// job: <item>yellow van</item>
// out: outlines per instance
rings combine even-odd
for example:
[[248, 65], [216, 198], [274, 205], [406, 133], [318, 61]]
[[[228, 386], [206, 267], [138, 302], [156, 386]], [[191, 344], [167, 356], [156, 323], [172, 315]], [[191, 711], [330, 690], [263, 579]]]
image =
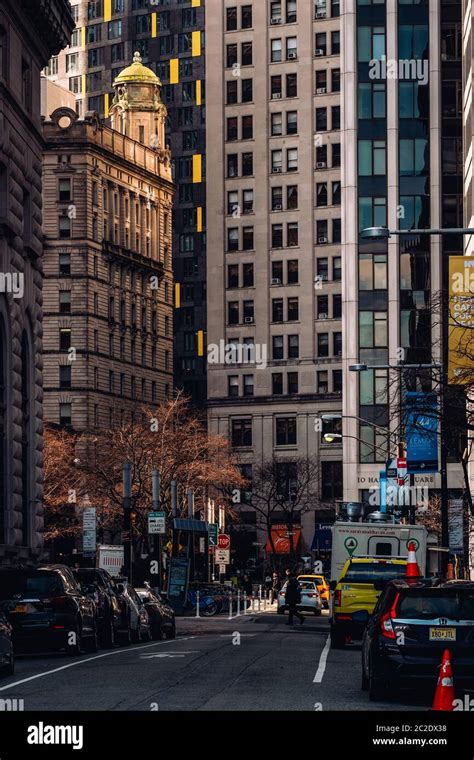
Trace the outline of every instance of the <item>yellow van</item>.
[[407, 561], [403, 559], [382, 559], [366, 557], [349, 558], [345, 563], [340, 578], [332, 589], [330, 617], [332, 647], [337, 649], [344, 648], [348, 640], [362, 638], [363, 631], [381, 593], [387, 583], [392, 580], [405, 577]]

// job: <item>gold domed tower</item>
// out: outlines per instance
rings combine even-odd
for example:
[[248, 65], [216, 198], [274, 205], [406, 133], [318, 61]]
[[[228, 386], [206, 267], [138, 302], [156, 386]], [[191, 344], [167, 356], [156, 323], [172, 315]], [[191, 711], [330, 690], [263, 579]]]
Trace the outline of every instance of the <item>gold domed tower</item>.
[[118, 75], [113, 84], [115, 95], [110, 111], [111, 123], [112, 128], [125, 135], [155, 150], [165, 150], [165, 122], [167, 115], [167, 110], [161, 99], [161, 93], [162, 83], [156, 74], [149, 68], [143, 65], [140, 53], [136, 51], [131, 65], [126, 68]]

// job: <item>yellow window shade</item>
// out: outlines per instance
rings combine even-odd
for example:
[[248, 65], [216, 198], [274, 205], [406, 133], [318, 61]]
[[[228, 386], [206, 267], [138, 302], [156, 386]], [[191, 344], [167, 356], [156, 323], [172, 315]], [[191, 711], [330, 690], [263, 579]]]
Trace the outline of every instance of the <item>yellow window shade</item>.
[[175, 308], [180, 308], [181, 302], [181, 298], [180, 285], [179, 283], [175, 283]]
[[197, 80], [196, 83], [196, 105], [200, 106], [202, 103], [202, 95], [201, 80]]
[[112, 15], [112, 0], [104, 0], [104, 22], [107, 22], [111, 21]]
[[197, 342], [198, 356], [201, 357], [204, 355], [204, 333], [201, 329], [197, 334]]
[[203, 211], [202, 207], [198, 207], [197, 210], [197, 222], [196, 229], [197, 227], [197, 232], [202, 232], [203, 228]]
[[202, 156], [199, 154], [193, 156], [193, 183], [202, 183]]
[[176, 59], [170, 59], [170, 84], [175, 84], [179, 83], [179, 59], [175, 58]]
[[201, 31], [196, 31], [192, 33], [192, 56], [201, 56]]
[[154, 12], [151, 15], [151, 34], [152, 38], [156, 38], [157, 36], [157, 14], [158, 13]]

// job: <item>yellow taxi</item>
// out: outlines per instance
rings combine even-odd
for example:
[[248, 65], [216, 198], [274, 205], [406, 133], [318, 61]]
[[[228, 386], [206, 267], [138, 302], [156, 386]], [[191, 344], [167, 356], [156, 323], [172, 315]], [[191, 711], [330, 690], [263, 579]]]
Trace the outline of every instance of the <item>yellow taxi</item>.
[[310, 581], [316, 583], [318, 592], [320, 596], [323, 608], [327, 609], [329, 606], [330, 594], [330, 590], [329, 585], [327, 581], [323, 575], [317, 574], [302, 574], [297, 577], [297, 581]]
[[330, 618], [332, 647], [337, 649], [344, 648], [348, 641], [362, 638], [364, 629], [382, 591], [389, 581], [405, 577], [407, 561], [402, 559], [381, 559], [369, 557], [360, 557], [347, 559], [338, 582], [331, 586], [332, 593]]

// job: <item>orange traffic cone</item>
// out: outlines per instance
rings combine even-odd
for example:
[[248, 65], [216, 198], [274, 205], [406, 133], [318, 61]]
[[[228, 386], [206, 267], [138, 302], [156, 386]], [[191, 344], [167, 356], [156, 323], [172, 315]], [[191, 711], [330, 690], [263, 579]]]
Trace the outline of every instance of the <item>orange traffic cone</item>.
[[433, 704], [432, 711], [454, 711], [454, 705], [455, 695], [449, 649], [445, 649], [444, 651]]
[[406, 571], [406, 577], [412, 579], [422, 578], [422, 575], [420, 569], [417, 562], [416, 555], [415, 543], [413, 541], [408, 544], [408, 555]]

